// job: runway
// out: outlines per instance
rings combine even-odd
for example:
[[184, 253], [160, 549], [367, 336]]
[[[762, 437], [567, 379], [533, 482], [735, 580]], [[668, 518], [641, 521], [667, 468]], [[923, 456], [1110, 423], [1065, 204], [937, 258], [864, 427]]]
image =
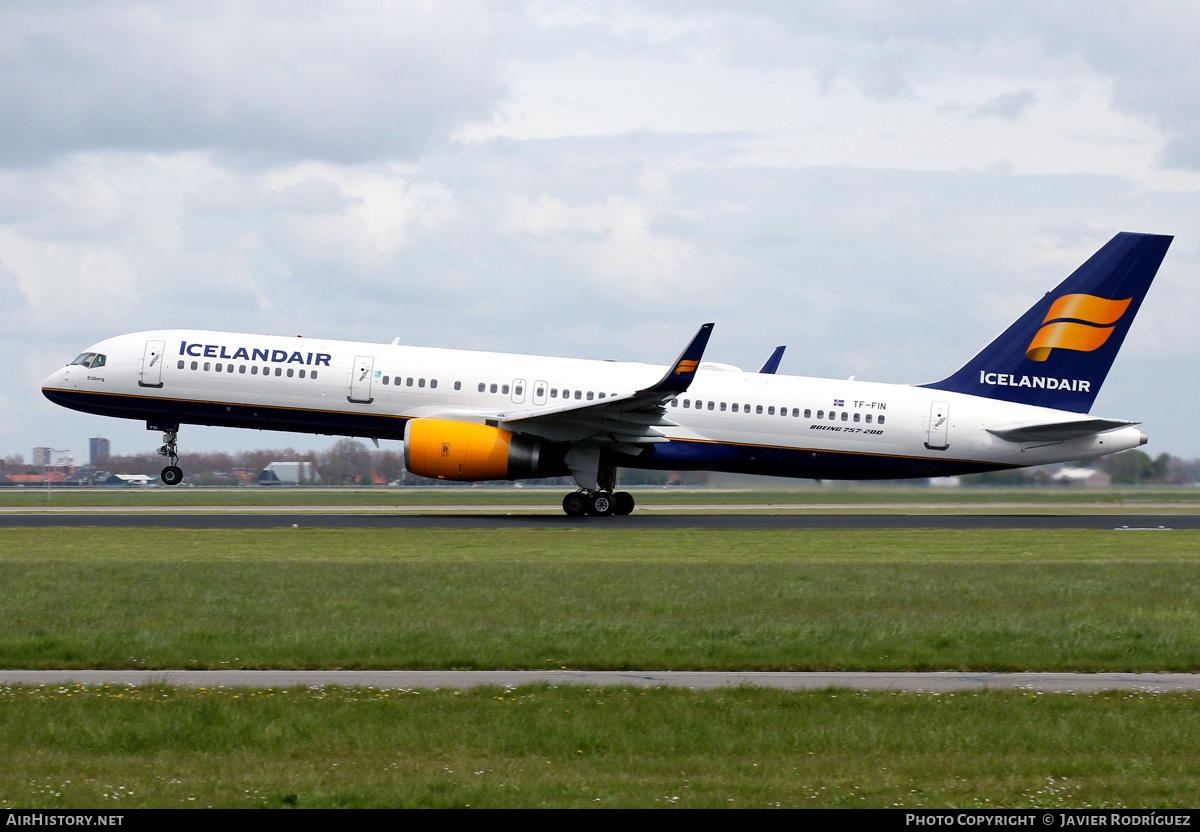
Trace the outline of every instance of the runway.
[[1013, 689], [1053, 693], [1093, 693], [1111, 690], [1163, 693], [1200, 690], [1200, 674], [1166, 673], [997, 673], [943, 672], [912, 673], [894, 672], [702, 672], [680, 671], [332, 671], [232, 670], [202, 671], [172, 670], [0, 670], [0, 685], [163, 685], [195, 689], [320, 687], [325, 686], [409, 690], [451, 688], [466, 689], [485, 687], [513, 688], [535, 684], [605, 687], [675, 687], [697, 689], [756, 687], [796, 691], [838, 689], [873, 691], [944, 692]]
[[62, 527], [216, 529], [334, 528], [375, 529], [600, 529], [623, 530], [823, 530], [846, 529], [871, 530], [894, 529], [1025, 529], [1038, 530], [1077, 529], [1136, 531], [1200, 530], [1200, 514], [765, 514], [636, 512], [627, 517], [568, 517], [564, 514], [400, 513], [324, 513], [315, 511], [278, 513], [222, 511], [202, 514], [191, 510], [169, 511], [158, 509], [152, 512], [89, 513], [85, 510], [48, 513], [0, 513], [0, 528], [31, 527]]

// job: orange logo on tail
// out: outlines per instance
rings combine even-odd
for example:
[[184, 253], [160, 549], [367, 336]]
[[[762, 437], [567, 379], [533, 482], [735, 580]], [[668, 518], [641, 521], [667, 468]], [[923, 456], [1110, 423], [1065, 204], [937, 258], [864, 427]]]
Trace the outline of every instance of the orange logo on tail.
[[695, 371], [699, 362], [692, 360], [684, 360], [679, 362], [674, 371], [675, 375], [690, 373]]
[[[1046, 361], [1053, 349], [1066, 349], [1078, 351], [1094, 351], [1104, 344], [1115, 327], [1110, 325], [1119, 320], [1133, 299], [1111, 300], [1085, 294], [1071, 294], [1060, 297], [1053, 303], [1037, 333], [1026, 350], [1026, 358], [1035, 361]], [[1088, 322], [1082, 323], [1060, 319], [1066, 318]]]

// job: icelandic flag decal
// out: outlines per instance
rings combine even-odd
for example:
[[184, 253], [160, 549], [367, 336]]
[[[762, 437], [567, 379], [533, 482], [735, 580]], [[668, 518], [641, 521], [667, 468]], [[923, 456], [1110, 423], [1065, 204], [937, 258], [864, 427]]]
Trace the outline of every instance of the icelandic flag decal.
[[833, 406], [838, 407], [844, 407], [844, 400], [840, 399], [834, 399]]

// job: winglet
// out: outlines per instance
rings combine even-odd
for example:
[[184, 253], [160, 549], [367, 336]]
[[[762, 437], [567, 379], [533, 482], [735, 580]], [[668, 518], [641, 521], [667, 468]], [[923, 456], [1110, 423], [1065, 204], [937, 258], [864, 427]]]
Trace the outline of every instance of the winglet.
[[672, 365], [666, 374], [658, 383], [639, 392], [664, 393], [682, 393], [688, 389], [696, 373], [713, 328], [713, 323], [703, 324], [692, 340]]
[[759, 371], [760, 374], [775, 374], [779, 366], [786, 347], [782, 345], [777, 347]]

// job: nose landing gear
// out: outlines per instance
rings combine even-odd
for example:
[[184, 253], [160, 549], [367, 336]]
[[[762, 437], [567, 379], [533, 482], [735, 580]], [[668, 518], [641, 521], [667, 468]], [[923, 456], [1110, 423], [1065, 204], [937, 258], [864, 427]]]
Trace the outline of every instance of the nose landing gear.
[[177, 430], [165, 430], [163, 434], [164, 443], [156, 453], [169, 459], [170, 464], [162, 469], [160, 473], [160, 480], [164, 485], [173, 486], [179, 484], [183, 479], [183, 473], [181, 468], [177, 466], [178, 457], [177, 450]]

